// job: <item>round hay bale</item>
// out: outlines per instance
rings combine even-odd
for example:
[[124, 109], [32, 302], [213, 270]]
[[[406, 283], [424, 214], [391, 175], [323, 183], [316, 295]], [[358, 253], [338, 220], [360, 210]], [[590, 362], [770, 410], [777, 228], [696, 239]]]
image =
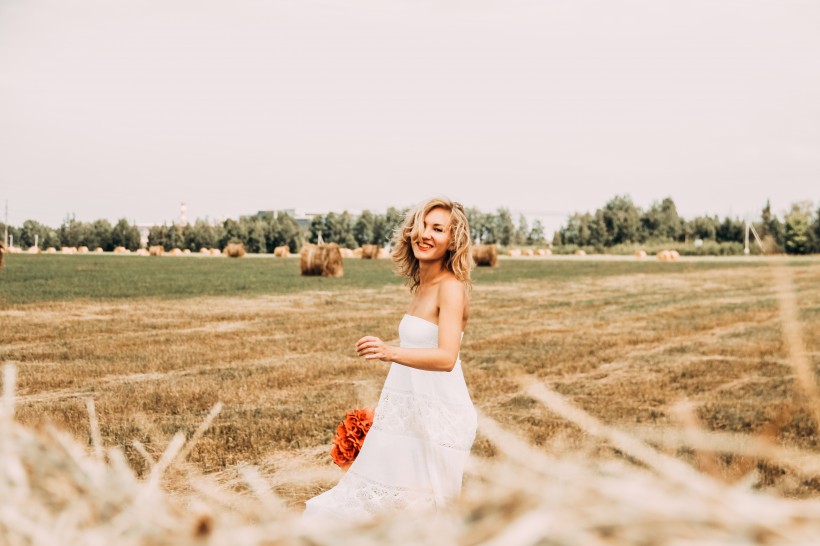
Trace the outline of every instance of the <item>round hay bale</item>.
[[582, 249], [578, 249], [575, 251], [575, 255], [578, 256], [586, 256], [586, 252]]
[[77, 252], [81, 254], [86, 254], [90, 252], [89, 248], [86, 246], [81, 246], [77, 248]]
[[104, 251], [103, 248], [99, 247], [97, 247], [94, 249], [94, 253], [100, 254], [105, 252]]
[[346, 248], [340, 248], [340, 252], [343, 258], [351, 258], [355, 256], [354, 250]]
[[169, 255], [174, 256], [181, 256], [182, 254], [182, 250], [178, 248], [173, 248], [170, 252], [169, 250]]
[[239, 258], [245, 256], [246, 252], [245, 249], [244, 244], [240, 243], [229, 243], [224, 249], [223, 253], [229, 257], [234, 258]]
[[376, 259], [379, 257], [379, 253], [380, 249], [378, 245], [370, 244], [366, 244], [361, 246], [361, 259]]
[[189, 255], [191, 254], [191, 250], [187, 248], [185, 249], [183, 249], [182, 252], [183, 255]]
[[680, 255], [678, 251], [674, 250], [669, 250], [670, 261], [677, 261], [680, 257]]
[[142, 248], [140, 248], [134, 253], [138, 256], [151, 256], [154, 255], [150, 253], [148, 249]]
[[301, 274], [304, 276], [315, 276], [338, 277], [343, 276], [343, 262], [340, 250], [336, 243], [321, 245], [308, 244], [304, 246], [300, 254], [300, 260]]
[[511, 249], [506, 253], [511, 257], [520, 257], [521, 255], [521, 250], [519, 249]]
[[637, 250], [636, 252], [635, 250], [634, 256], [635, 258], [642, 259], [647, 257], [647, 255], [646, 251], [642, 250]]
[[210, 255], [210, 250], [204, 247], [201, 247], [199, 251], [200, 254], [209, 255]]
[[162, 256], [164, 253], [164, 247], [160, 245], [153, 245], [148, 248], [148, 251], [151, 256]]
[[528, 256], [529, 257], [534, 256], [534, 251], [531, 249], [526, 249], [522, 251], [522, 255], [524, 256]]
[[45, 252], [48, 254], [56, 254], [57, 252], [56, 248], [54, 247], [48, 247]]
[[41, 253], [41, 249], [39, 247], [33, 246], [34, 247], [30, 247], [27, 251], [28, 254], [39, 254]]
[[361, 247], [360, 247], [353, 250], [353, 256], [356, 257], [361, 258], [363, 252]]
[[386, 248], [381, 248], [380, 247], [379, 252], [377, 257], [380, 259], [390, 258], [391, 252]]
[[114, 248], [114, 253], [122, 254], [127, 253], [131, 252], [130, 251], [124, 247], [120, 246], [118, 246]]
[[661, 261], [671, 261], [671, 255], [669, 250], [660, 250], [656, 255], [658, 260]]
[[537, 256], [551, 256], [553, 252], [549, 249], [537, 249], [535, 252]]
[[71, 255], [77, 254], [77, 248], [75, 247], [63, 247], [62, 246], [61, 251], [62, 254]]
[[209, 250], [210, 257], [211, 256], [222, 256], [222, 252], [217, 248], [213, 248]]
[[477, 266], [488, 267], [496, 267], [498, 260], [498, 251], [496, 245], [478, 245], [473, 247], [472, 253], [473, 259]]
[[274, 256], [277, 257], [288, 257], [290, 254], [290, 249], [288, 246], [284, 245], [283, 246], [279, 246], [275, 247], [274, 252]]

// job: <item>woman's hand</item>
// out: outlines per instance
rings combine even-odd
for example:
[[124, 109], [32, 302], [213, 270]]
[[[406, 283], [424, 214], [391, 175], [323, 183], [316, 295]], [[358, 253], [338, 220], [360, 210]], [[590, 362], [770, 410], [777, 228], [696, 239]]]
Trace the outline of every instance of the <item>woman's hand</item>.
[[366, 336], [357, 341], [357, 351], [359, 356], [369, 360], [377, 359], [387, 362], [391, 362], [392, 360], [391, 353], [392, 355], [391, 347], [387, 346], [380, 338], [372, 336]]

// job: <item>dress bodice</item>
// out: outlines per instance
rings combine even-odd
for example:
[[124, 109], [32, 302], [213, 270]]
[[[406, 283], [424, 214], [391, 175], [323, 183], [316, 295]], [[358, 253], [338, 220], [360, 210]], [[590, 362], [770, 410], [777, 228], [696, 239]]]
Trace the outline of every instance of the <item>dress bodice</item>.
[[425, 319], [409, 314], [405, 314], [399, 325], [400, 346], [410, 348], [436, 348], [438, 345], [438, 325]]

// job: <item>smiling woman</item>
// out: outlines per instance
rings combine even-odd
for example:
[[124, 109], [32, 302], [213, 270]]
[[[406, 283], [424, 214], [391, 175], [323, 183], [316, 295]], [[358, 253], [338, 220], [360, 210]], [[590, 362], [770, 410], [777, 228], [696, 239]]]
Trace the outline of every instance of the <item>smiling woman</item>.
[[459, 353], [468, 314], [468, 292], [472, 263], [467, 219], [460, 204], [444, 199], [432, 199], [410, 212], [395, 236], [393, 258], [399, 273], [406, 277], [413, 297], [399, 325], [400, 347], [392, 347], [373, 335], [362, 337], [357, 343], [358, 355], [368, 360], [390, 362], [391, 366], [376, 408], [372, 426], [355, 461], [335, 487], [307, 501], [306, 518], [369, 519], [383, 512], [399, 510], [429, 511], [441, 508], [459, 496], [464, 468], [476, 432], [476, 414], [464, 380]]

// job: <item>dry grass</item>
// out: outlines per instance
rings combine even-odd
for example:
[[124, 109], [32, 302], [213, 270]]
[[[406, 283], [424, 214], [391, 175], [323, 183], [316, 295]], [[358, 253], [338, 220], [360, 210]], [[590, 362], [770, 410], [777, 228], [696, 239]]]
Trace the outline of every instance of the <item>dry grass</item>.
[[[354, 341], [366, 333], [395, 341], [397, 324], [409, 299], [403, 288], [389, 287], [341, 292], [306, 292], [277, 296], [176, 300], [138, 300], [114, 303], [43, 303], [12, 306], [0, 313], [3, 330], [0, 360], [16, 362], [19, 369], [17, 418], [36, 428], [52, 422], [81, 440], [90, 438], [85, 398], [94, 398], [103, 445], [122, 447], [131, 465], [144, 476], [151, 466], [133, 443], [138, 440], [150, 457], [159, 459], [175, 432], [192, 435], [217, 400], [225, 405], [220, 415], [193, 448], [188, 459], [199, 471], [221, 471], [224, 480], [237, 475], [239, 462], [257, 464], [264, 475], [275, 475], [274, 488], [293, 507], [337, 480], [327, 454], [334, 426], [349, 408], [374, 404], [388, 367], [355, 358]], [[687, 399], [695, 422], [709, 431], [746, 434], [783, 449], [816, 452], [818, 439], [814, 412], [798, 384], [780, 328], [780, 312], [772, 270], [717, 269], [659, 274], [532, 280], [475, 286], [462, 356], [466, 376], [475, 404], [488, 416], [540, 449], [585, 449], [591, 460], [611, 460], [623, 449], [589, 442], [589, 434], [555, 413], [519, 384], [522, 374], [544, 383], [608, 425], [632, 430], [694, 465], [714, 465], [712, 472], [727, 481], [748, 480], [756, 487], [789, 496], [815, 496], [818, 492], [817, 474], [795, 471], [794, 466], [758, 455], [716, 452], [711, 458], [657, 432], [685, 424], [676, 404]], [[804, 350], [799, 354], [813, 371], [820, 361], [820, 270], [816, 261], [790, 268], [797, 296], [794, 312], [802, 324]], [[478, 456], [493, 456], [500, 450], [485, 437], [473, 449]]]

